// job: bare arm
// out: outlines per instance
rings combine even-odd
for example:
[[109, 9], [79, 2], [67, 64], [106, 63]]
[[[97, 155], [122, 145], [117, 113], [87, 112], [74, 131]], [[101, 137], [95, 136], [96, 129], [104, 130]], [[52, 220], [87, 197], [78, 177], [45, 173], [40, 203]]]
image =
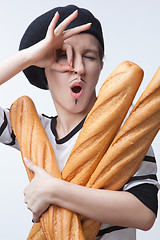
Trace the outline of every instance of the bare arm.
[[153, 212], [149, 209], [135, 197], [135, 196], [128, 192], [120, 191], [115, 191], [92, 189], [88, 188], [71, 184], [67, 182], [58, 181], [57, 184], [58, 186], [55, 188], [60, 189], [53, 194], [52, 199], [52, 203], [78, 213], [92, 219], [94, 219], [104, 223], [109, 223], [107, 224], [122, 226], [141, 229], [146, 230], [150, 229], [155, 220], [155, 216]]
[[[29, 209], [34, 213], [33, 216], [35, 221], [38, 221], [41, 214], [47, 209], [50, 204], [54, 204], [65, 208], [85, 216], [89, 218], [97, 220], [101, 222], [116, 225], [147, 230], [151, 228], [155, 220], [155, 214], [142, 203], [133, 195], [129, 192], [92, 189], [69, 183], [65, 181], [53, 178], [42, 169], [38, 167], [29, 161], [26, 166], [35, 173], [35, 177], [31, 184], [26, 188], [24, 192], [25, 196], [25, 201], [27, 204]], [[40, 198], [40, 202], [35, 200]], [[38, 188], [38, 184], [39, 186], [39, 191]]]
[[27, 60], [27, 51], [25, 50], [21, 50], [23, 51], [20, 51], [6, 59], [1, 62], [0, 63], [0, 85], [2, 84], [17, 74], [21, 71], [26, 68], [30, 65], [29, 60], [28, 58]]
[[66, 51], [69, 51], [68, 46], [63, 43], [68, 38], [74, 35], [79, 33], [79, 32], [87, 30], [91, 24], [88, 24], [73, 28], [65, 31], [66, 26], [77, 17], [78, 13], [79, 12], [75, 11], [61, 23], [55, 28], [57, 22], [59, 17], [58, 11], [53, 18], [49, 26], [45, 39], [34, 45], [24, 50], [18, 52], [12, 56], [7, 59], [0, 62], [0, 84], [5, 82], [26, 68], [32, 65], [35, 65], [39, 67], [46, 68], [51, 68], [58, 71], [68, 71], [72, 69], [70, 65], [71, 58], [69, 53], [67, 54], [68, 60], [68, 65], [61, 65], [56, 62], [54, 51], [57, 49], [61, 48]]

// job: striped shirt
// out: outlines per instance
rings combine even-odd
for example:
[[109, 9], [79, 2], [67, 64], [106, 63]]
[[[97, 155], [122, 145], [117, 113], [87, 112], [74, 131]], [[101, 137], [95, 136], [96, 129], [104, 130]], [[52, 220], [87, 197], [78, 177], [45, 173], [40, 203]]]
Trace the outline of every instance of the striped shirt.
[[[158, 203], [157, 198], [157, 194], [159, 186], [157, 179], [157, 167], [156, 162], [152, 148], [151, 146], [149, 150], [146, 155], [146, 156], [142, 162], [141, 166], [131, 179], [125, 184], [122, 190], [130, 192], [134, 195], [144, 204], [156, 214], [157, 214]], [[48, 117], [45, 114], [39, 115], [40, 119], [55, 152], [59, 167], [60, 171], [62, 171], [66, 163], [70, 153], [77, 139], [84, 122], [84, 120], [79, 123], [68, 135], [61, 139], [57, 139], [56, 124], [56, 117]], [[136, 240], [136, 230], [119, 226], [112, 226], [108, 224], [102, 224], [99, 232], [96, 239], [109, 240], [125, 240], [123, 239]], [[19, 149], [17, 141], [11, 127], [9, 116], [9, 110], [0, 108], [0, 141], [5, 144], [13, 147]]]

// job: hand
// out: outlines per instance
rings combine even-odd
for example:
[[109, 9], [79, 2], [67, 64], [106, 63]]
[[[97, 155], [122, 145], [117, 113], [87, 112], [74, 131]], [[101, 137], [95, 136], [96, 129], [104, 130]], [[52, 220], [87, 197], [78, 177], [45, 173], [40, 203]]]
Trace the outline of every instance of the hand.
[[28, 209], [33, 213], [33, 221], [38, 223], [43, 212], [45, 212], [48, 208], [50, 204], [50, 191], [49, 191], [51, 183], [54, 178], [43, 169], [37, 166], [31, 161], [27, 159], [25, 159], [25, 164], [27, 168], [31, 170], [34, 174], [34, 177], [31, 182], [24, 190], [24, 194], [25, 198], [24, 201], [27, 205]]
[[[39, 67], [46, 68], [51, 68], [51, 69], [63, 72], [72, 70], [71, 61], [72, 61], [70, 52], [71, 52], [70, 46], [64, 43], [64, 41], [74, 35], [86, 30], [90, 28], [91, 24], [87, 24], [67, 30], [65, 32], [65, 28], [78, 16], [78, 11], [75, 11], [70, 15], [62, 22], [55, 28], [57, 22], [59, 18], [59, 13], [57, 12], [53, 18], [48, 28], [48, 30], [45, 39], [44, 39], [36, 44], [27, 49], [28, 53], [28, 56], [31, 57], [32, 61], [32, 65], [35, 65]], [[65, 51], [66, 51], [67, 57], [68, 65], [62, 65], [56, 62], [55, 55], [56, 48], [57, 49], [61, 49]]]

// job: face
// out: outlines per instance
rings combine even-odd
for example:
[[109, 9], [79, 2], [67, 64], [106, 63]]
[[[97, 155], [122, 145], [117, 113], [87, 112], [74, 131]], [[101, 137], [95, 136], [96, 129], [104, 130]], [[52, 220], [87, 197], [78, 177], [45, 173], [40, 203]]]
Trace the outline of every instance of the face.
[[[102, 67], [102, 62], [99, 56], [99, 42], [94, 36], [90, 34], [82, 33], [83, 34], [78, 34], [66, 40], [65, 44], [69, 45], [70, 53], [72, 56], [72, 65], [75, 71], [60, 72], [50, 69], [45, 69], [45, 72], [48, 83], [49, 89], [51, 93], [57, 112], [62, 111], [70, 112], [75, 113], [82, 113], [87, 114], [93, 105], [96, 99], [95, 89]], [[57, 62], [61, 64], [67, 64], [67, 53], [61, 50], [57, 50], [56, 56], [57, 58]]]

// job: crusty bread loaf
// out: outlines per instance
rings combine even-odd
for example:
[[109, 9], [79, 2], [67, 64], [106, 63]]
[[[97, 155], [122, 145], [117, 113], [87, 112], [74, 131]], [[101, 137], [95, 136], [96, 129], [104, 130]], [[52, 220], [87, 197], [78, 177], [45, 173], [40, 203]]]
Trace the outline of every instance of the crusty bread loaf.
[[[41, 167], [54, 177], [61, 178], [61, 174], [57, 163], [54, 151], [49, 141], [46, 133], [42, 125], [34, 105], [32, 101], [29, 97], [24, 96], [16, 100], [12, 105], [10, 111], [10, 116], [12, 127], [18, 141], [22, 156], [23, 160], [25, 156], [35, 164]], [[83, 233], [81, 227], [78, 216], [74, 213], [59, 207], [51, 205], [47, 211], [43, 213], [40, 219], [43, 231], [47, 240], [58, 239], [56, 240], [71, 239], [80, 239], [84, 239]], [[28, 168], [26, 168], [29, 179], [31, 181], [34, 175]], [[34, 234], [35, 230], [30, 236], [34, 237], [34, 239], [40, 239], [41, 233]], [[74, 221], [70, 221], [73, 217]], [[33, 239], [32, 237], [27, 239]], [[62, 221], [65, 219], [65, 222]]]
[[84, 124], [77, 141], [62, 172], [62, 178], [73, 183], [81, 185], [86, 185], [91, 175], [96, 168], [99, 162], [112, 141], [117, 132], [121, 125], [123, 120], [126, 115], [141, 82], [143, 77], [143, 70], [137, 65], [131, 62], [127, 61], [120, 64], [107, 79], [101, 88], [99, 92], [97, 100], [87, 117]]
[[[142, 80], [143, 76], [143, 71], [140, 67], [133, 63], [129, 62], [124, 62], [108, 77], [106, 81], [103, 85], [99, 93], [98, 98], [95, 105], [89, 114], [82, 129], [81, 133], [78, 139], [78, 146], [77, 148], [77, 142], [73, 150], [74, 154], [71, 155], [65, 167], [67, 170], [68, 164], [72, 171], [68, 173], [69, 178], [64, 179], [70, 181], [73, 183], [85, 185], [96, 167], [99, 161], [108, 147], [118, 130], [130, 106], [135, 95]], [[86, 236], [84, 237], [87, 239], [93, 239], [91, 235], [95, 236], [101, 224], [93, 222], [92, 223], [84, 221], [83, 228]], [[73, 173], [74, 169], [70, 167], [72, 166], [72, 159], [77, 165], [75, 169], [75, 173]], [[83, 166], [82, 162], [83, 158], [86, 162]], [[76, 158], [80, 155], [80, 158]], [[57, 211], [61, 211], [59, 208]], [[86, 237], [90, 235], [90, 238]], [[76, 149], [75, 153], [74, 149]]]
[[42, 229], [41, 223], [34, 223], [31, 230], [29, 235], [27, 239], [28, 240], [47, 240], [44, 233]]
[[[100, 162], [98, 166], [92, 176], [87, 186], [95, 188], [102, 188], [116, 190], [120, 189], [125, 183], [134, 173], [138, 168], [146, 153], [151, 143], [159, 129], [160, 125], [160, 67], [157, 72], [137, 103], [134, 108], [129, 118], [115, 138], [110, 147]], [[99, 223], [96, 223], [92, 220], [84, 220], [84, 232], [86, 229], [85, 239], [95, 239], [87, 235], [87, 228], [92, 227], [94, 222], [96, 227]], [[42, 232], [40, 229], [38, 233]]]
[[[98, 96], [96, 103], [86, 119], [85, 123], [80, 134], [76, 144], [65, 167], [63, 171], [63, 176], [65, 180], [70, 181], [77, 184], [85, 185], [109, 146], [120, 126], [128, 110], [137, 91], [141, 81], [143, 77], [143, 70], [133, 63], [129, 62], [124, 62], [109, 76], [107, 80], [103, 85]], [[97, 226], [97, 232], [99, 229], [100, 223], [95, 222], [91, 220], [87, 221], [84, 221], [83, 229], [85, 232], [85, 239], [94, 239], [94, 232], [92, 236], [88, 236], [89, 230], [88, 232], [86, 228], [94, 230], [92, 231], [93, 233]], [[43, 233], [40, 229], [38, 233]], [[101, 150], [98, 154], [95, 152]], [[106, 190], [109, 187], [105, 186]], [[58, 207], [58, 212], [61, 211]], [[35, 239], [34, 237], [29, 239]], [[74, 161], [76, 162], [74, 166]], [[105, 144], [105, 147], [102, 146]], [[114, 109], [112, 112], [112, 108]], [[43, 238], [41, 234], [42, 240]]]
[[[120, 64], [112, 73], [107, 79], [102, 86], [99, 92], [97, 100], [95, 104], [88, 115], [74, 147], [64, 168], [62, 172], [62, 178], [75, 184], [85, 185], [109, 146], [121, 125], [131, 105], [135, 95], [143, 78], [143, 70], [137, 65], [131, 62], [126, 61]], [[86, 240], [90, 240], [94, 239], [98, 232], [101, 224], [98, 222], [91, 220], [84, 220], [82, 223], [83, 232]]]
[[134, 107], [129, 117], [122, 128], [117, 135], [110, 146], [108, 150], [104, 156], [101, 160], [95, 171], [92, 175], [87, 185], [88, 187], [97, 188], [102, 188], [106, 189], [117, 190], [121, 188], [127, 181], [131, 177], [132, 177], [139, 167], [147, 152], [152, 142], [160, 128], [160, 66], [159, 68], [149, 84], [146, 89], [141, 96]]
[[[152, 142], [160, 128], [160, 66], [159, 68], [149, 84], [137, 102], [130, 115], [128, 119], [113, 141], [94, 172], [86, 186], [92, 188], [101, 188], [111, 190], [118, 190], [122, 188], [129, 178], [133, 176], [138, 169], [148, 150]], [[87, 240], [95, 239], [89, 237], [87, 233], [87, 226], [98, 226], [98, 223], [91, 219], [85, 219], [82, 223], [83, 232]]]
[[[61, 174], [58, 165], [53, 148], [48, 140], [48, 137], [42, 125], [38, 115], [35, 108], [34, 104], [30, 98], [25, 96], [19, 98], [11, 105], [10, 112], [10, 118], [12, 127], [15, 134], [21, 151], [22, 159], [26, 157], [31, 160], [35, 164], [43, 168], [51, 175], [57, 178], [61, 178]], [[26, 168], [27, 172], [30, 182], [34, 176], [32, 171], [27, 169]]]

